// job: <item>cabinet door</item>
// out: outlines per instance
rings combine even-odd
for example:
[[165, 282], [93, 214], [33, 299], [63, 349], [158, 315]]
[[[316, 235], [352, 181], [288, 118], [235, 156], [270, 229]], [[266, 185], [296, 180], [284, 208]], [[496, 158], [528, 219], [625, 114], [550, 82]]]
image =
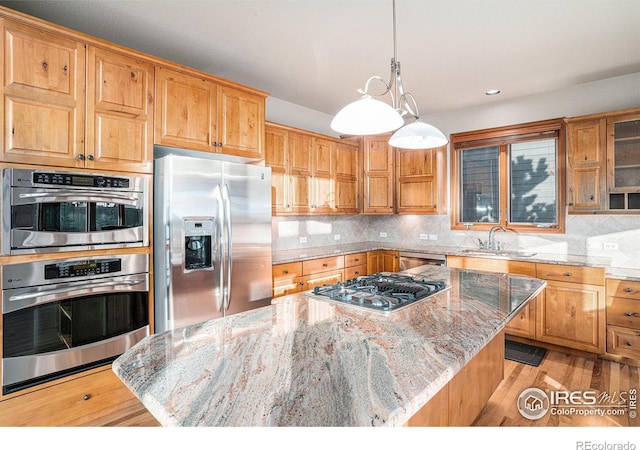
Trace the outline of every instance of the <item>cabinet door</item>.
[[607, 156], [608, 166], [607, 171], [608, 203], [608, 209], [612, 211], [625, 211], [637, 213], [640, 208], [640, 112], [607, 119]]
[[388, 144], [388, 136], [375, 136], [363, 138], [363, 164], [364, 168], [363, 193], [363, 213], [368, 214], [394, 214], [394, 155], [393, 150]]
[[161, 67], [156, 67], [156, 103], [154, 144], [206, 151], [216, 151], [218, 147], [217, 132], [217, 86], [209, 81]]
[[367, 268], [368, 274], [373, 274], [384, 271], [384, 259], [383, 254], [381, 250], [374, 251], [367, 251]]
[[446, 199], [447, 185], [446, 169], [447, 165], [446, 152], [446, 146], [423, 150], [412, 150], [396, 149], [396, 209], [398, 213], [445, 214], [448, 208]]
[[547, 286], [542, 296], [538, 299], [537, 322], [536, 338], [541, 341], [600, 354], [604, 353], [605, 345], [604, 286], [599, 286], [553, 281], [547, 281]]
[[399, 268], [399, 252], [395, 251], [387, 250], [382, 250], [383, 266], [383, 270], [386, 272], [398, 272]]
[[2, 20], [3, 27], [4, 69], [1, 73], [4, 98], [4, 105], [1, 110], [3, 129], [2, 149], [0, 157], [3, 162], [10, 162], [73, 167], [84, 167], [84, 161], [79, 158], [84, 156], [84, 129], [85, 99], [84, 94], [86, 50], [82, 43], [71, 40], [33, 28]]
[[264, 157], [263, 146], [264, 133], [265, 105], [264, 97], [247, 93], [239, 90], [221, 86], [218, 91], [218, 143], [219, 149], [222, 153], [251, 158], [256, 158], [260, 159]]
[[312, 165], [312, 178], [311, 182], [312, 190], [312, 198], [311, 207], [313, 212], [317, 214], [329, 214], [335, 212], [335, 197], [334, 174], [335, 170], [334, 159], [334, 148], [333, 141], [327, 139], [317, 138], [313, 138]]
[[353, 214], [358, 213], [360, 209], [359, 202], [359, 185], [358, 181], [359, 165], [359, 161], [358, 154], [359, 146], [339, 142], [335, 142], [335, 208], [336, 212], [344, 214]]
[[539, 294], [536, 298], [532, 299], [520, 312], [517, 316], [512, 319], [505, 327], [505, 334], [534, 339], [536, 338], [536, 307], [538, 298], [544, 294]]
[[289, 190], [287, 169], [288, 161], [288, 146], [287, 131], [275, 126], [267, 125], [265, 129], [265, 165], [271, 168], [272, 196], [272, 210], [273, 214], [283, 214], [290, 211], [289, 196]]
[[606, 187], [606, 161], [605, 157], [606, 141], [606, 121], [602, 119], [595, 119], [568, 123], [567, 127], [568, 137], [568, 153], [567, 186], [569, 212], [589, 212], [602, 210], [606, 207], [604, 199]]
[[87, 95], [86, 150], [86, 167], [90, 168], [151, 173], [153, 168], [153, 106], [154, 66], [149, 63], [105, 50], [88, 47]]
[[293, 132], [289, 131], [288, 135], [289, 167], [288, 166], [290, 197], [289, 195], [290, 212], [297, 214], [307, 214], [311, 211], [311, 199], [312, 153], [313, 145], [311, 136], [303, 133]]

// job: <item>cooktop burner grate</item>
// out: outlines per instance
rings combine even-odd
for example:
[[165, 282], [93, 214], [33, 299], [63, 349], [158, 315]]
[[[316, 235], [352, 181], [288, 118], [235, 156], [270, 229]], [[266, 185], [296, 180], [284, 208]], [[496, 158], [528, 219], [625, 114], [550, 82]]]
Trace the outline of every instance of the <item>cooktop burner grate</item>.
[[313, 291], [307, 295], [327, 299], [344, 304], [359, 306], [382, 312], [389, 312], [408, 305], [448, 288], [445, 282], [441, 280], [431, 280], [398, 274], [378, 274], [354, 278], [343, 283], [331, 284], [315, 287]]

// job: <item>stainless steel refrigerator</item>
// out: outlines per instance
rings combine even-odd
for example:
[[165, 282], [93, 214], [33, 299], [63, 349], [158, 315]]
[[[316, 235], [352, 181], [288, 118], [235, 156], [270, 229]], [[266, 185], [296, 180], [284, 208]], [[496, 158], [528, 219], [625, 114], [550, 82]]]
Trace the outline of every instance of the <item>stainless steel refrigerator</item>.
[[267, 167], [171, 154], [154, 160], [154, 265], [155, 331], [161, 332], [271, 304], [272, 291], [271, 214], [271, 169]]

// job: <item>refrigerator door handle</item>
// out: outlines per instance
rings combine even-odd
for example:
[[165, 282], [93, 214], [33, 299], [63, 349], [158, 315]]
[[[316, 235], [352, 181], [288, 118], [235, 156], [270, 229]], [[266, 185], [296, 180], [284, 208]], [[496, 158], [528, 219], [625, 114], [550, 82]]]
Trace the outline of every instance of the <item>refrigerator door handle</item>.
[[219, 183], [214, 190], [214, 196], [216, 200], [217, 207], [215, 225], [215, 242], [212, 242], [212, 252], [217, 255], [217, 264], [213, 265], [218, 267], [216, 271], [217, 281], [217, 286], [215, 290], [216, 296], [216, 309], [222, 313], [224, 306], [224, 242], [223, 238], [224, 214], [223, 197]]
[[222, 191], [224, 210], [225, 229], [226, 233], [225, 239], [226, 255], [225, 261], [226, 265], [226, 278], [223, 291], [224, 307], [225, 313], [229, 306], [231, 290], [232, 266], [232, 233], [231, 210], [229, 190], [227, 185], [225, 184]]

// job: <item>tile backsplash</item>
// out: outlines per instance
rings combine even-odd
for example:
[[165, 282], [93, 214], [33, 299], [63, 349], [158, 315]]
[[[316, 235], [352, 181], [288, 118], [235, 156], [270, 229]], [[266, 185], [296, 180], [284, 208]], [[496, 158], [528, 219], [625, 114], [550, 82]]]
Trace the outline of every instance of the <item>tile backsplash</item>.
[[[478, 247], [478, 239], [486, 240], [488, 233], [482, 232], [450, 230], [450, 216], [412, 215], [399, 215], [377, 216], [354, 215], [350, 216], [274, 216], [272, 224], [272, 247], [274, 251], [306, 248], [371, 241], [401, 243], [405, 246], [415, 245], [421, 247], [433, 245], [463, 248]], [[640, 215], [615, 216], [611, 215], [569, 215], [566, 224], [566, 233], [560, 235], [546, 234], [496, 233], [495, 239], [503, 243], [503, 248], [514, 249], [524, 249], [548, 254], [602, 256], [611, 258], [612, 267], [640, 269]]]

